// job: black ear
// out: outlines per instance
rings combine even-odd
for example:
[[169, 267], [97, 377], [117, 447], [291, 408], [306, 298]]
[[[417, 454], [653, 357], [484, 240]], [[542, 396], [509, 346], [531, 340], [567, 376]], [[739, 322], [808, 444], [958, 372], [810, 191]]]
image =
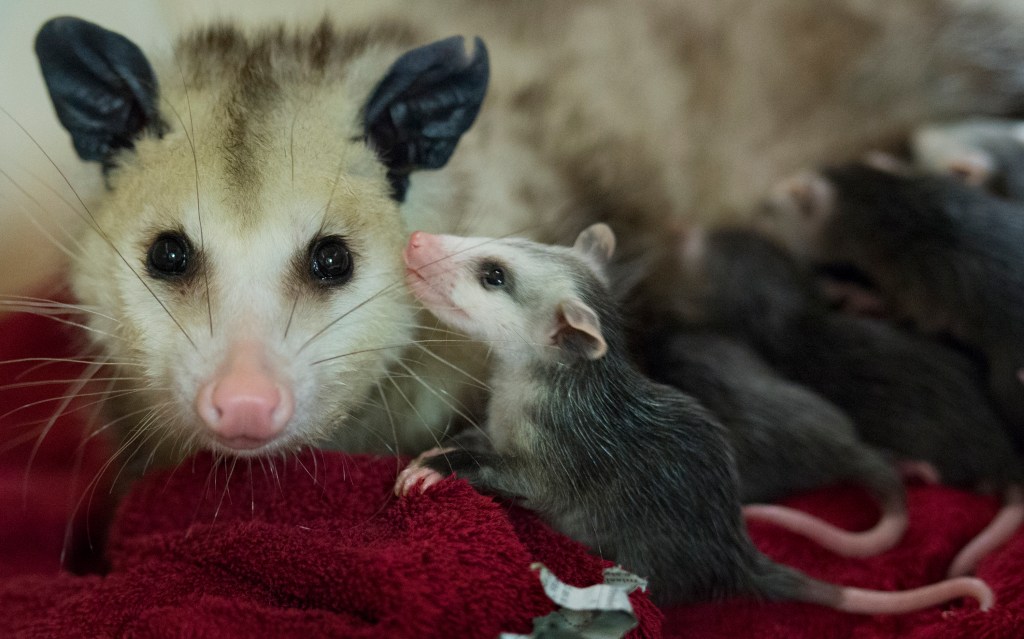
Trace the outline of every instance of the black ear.
[[452, 154], [459, 139], [475, 120], [484, 98], [489, 76], [488, 54], [482, 40], [475, 38], [472, 56], [467, 56], [462, 37], [455, 36], [407, 52], [396, 61], [371, 95], [364, 109], [364, 125], [367, 138], [388, 168], [395, 199], [402, 202], [408, 183], [408, 173], [418, 169], [436, 169], [444, 166]]
[[156, 106], [158, 92], [156, 79], [152, 69], [140, 49], [123, 36], [83, 20], [70, 17], [59, 17], [45, 23], [36, 37], [35, 48], [46, 84], [60, 121], [71, 134], [76, 151], [83, 160], [107, 162], [112, 154], [119, 149], [132, 147], [134, 138], [147, 126], [160, 135], [163, 129]]

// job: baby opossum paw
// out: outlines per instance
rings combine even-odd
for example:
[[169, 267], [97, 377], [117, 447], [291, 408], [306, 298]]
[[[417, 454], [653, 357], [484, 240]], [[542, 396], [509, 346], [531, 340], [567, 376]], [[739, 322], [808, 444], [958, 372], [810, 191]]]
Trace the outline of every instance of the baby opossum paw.
[[422, 493], [445, 477], [440, 472], [424, 466], [423, 463], [426, 459], [447, 453], [454, 450], [453, 448], [445, 448], [436, 447], [422, 453], [397, 475], [394, 491], [397, 496], [404, 496], [408, 494], [418, 485]]

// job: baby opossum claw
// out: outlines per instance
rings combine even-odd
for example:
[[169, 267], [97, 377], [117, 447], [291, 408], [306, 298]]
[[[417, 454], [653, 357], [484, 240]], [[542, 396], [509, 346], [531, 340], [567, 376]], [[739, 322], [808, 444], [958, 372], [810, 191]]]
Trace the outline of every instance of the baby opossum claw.
[[397, 475], [394, 489], [395, 495], [401, 497], [407, 495], [418, 485], [421, 493], [425, 491], [444, 478], [444, 475], [437, 471], [423, 465], [424, 461], [429, 458], [446, 454], [455, 450], [454, 448], [447, 448], [435, 447], [421, 454]]

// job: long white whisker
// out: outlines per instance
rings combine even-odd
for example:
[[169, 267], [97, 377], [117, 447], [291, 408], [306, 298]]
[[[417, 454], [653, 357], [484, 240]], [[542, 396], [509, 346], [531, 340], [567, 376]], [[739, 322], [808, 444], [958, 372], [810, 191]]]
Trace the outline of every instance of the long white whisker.
[[4, 113], [33, 143], [58, 173], [73, 193], [88, 217], [87, 221], [91, 222], [92, 227], [97, 233], [115, 253], [121, 261], [138, 280], [176, 325], [195, 350], [199, 350], [191, 337], [177, 319], [144, 279], [131, 265], [102, 228], [91, 211], [67, 177], [60, 169], [52, 158], [24, 126], [0, 105], [0, 112]]

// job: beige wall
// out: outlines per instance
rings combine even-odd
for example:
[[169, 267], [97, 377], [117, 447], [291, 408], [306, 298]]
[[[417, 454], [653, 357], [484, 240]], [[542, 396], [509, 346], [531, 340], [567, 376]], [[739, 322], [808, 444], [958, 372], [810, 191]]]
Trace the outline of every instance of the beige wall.
[[[247, 22], [275, 17], [300, 18], [323, 15], [331, 0], [307, 0], [288, 4], [273, 0], [93, 0], [86, 2], [70, 0], [0, 0], [0, 104], [33, 136], [86, 200], [102, 186], [97, 165], [81, 163], [74, 153], [67, 133], [59, 126], [46, 93], [32, 48], [35, 35], [44, 20], [59, 15], [76, 15], [122, 33], [149, 52], [169, 48], [171, 39], [185, 25], [218, 17], [244, 18]], [[77, 204], [76, 197], [34, 142], [4, 114], [0, 112], [0, 167], [42, 204], [40, 208], [0, 173], [0, 297], [38, 289], [41, 283], [51, 280], [62, 266], [62, 252], [46, 234], [68, 244], [80, 229], [81, 219], [60, 197]]]
[[157, 42], [161, 36], [164, 20], [156, 1], [94, 0], [88, 3], [65, 0], [0, 0], [0, 105], [36, 139], [38, 146], [7, 116], [0, 112], [0, 168], [41, 203], [39, 207], [4, 176], [0, 174], [0, 295], [29, 291], [60, 269], [62, 254], [47, 233], [68, 244], [78, 229], [79, 219], [61, 197], [74, 202], [74, 195], [40, 149], [45, 150], [82, 196], [87, 197], [101, 186], [96, 165], [86, 165], [78, 161], [66, 132], [60, 128], [48, 99], [33, 51], [33, 40], [40, 25], [51, 16], [70, 14], [93, 20], [126, 34], [141, 43]]

